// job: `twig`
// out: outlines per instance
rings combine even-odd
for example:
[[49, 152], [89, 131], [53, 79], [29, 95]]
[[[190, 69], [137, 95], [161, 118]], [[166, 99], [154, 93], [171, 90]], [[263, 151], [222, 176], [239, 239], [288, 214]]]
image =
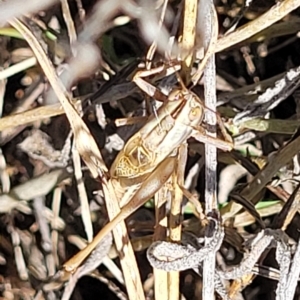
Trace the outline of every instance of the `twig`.
[[[26, 114], [25, 110], [29, 109], [40, 95], [41, 95], [45, 88], [45, 84], [39, 81], [33, 85], [37, 85], [35, 86], [32, 91], [29, 95], [24, 97], [17, 107], [12, 111], [12, 116], [5, 117], [0, 119], [0, 123], [5, 124], [2, 129], [0, 124], [1, 137], [0, 135], [0, 144], [4, 144], [11, 140], [11, 139], [25, 128], [21, 126], [14, 128], [19, 125], [24, 125], [22, 118], [22, 112]], [[38, 117], [39, 120], [41, 116], [37, 114], [35, 117], [39, 116]]]
[[58, 231], [58, 227], [57, 225], [59, 216], [61, 200], [62, 192], [62, 187], [58, 187], [54, 189], [52, 200], [52, 205], [53, 217], [50, 223], [52, 231], [51, 232], [52, 249], [55, 262], [57, 268], [59, 266], [58, 249], [58, 240], [59, 236]]
[[285, 289], [285, 293], [286, 299], [293, 299], [296, 289], [300, 272], [300, 240], [299, 238], [295, 254], [294, 255], [290, 269], [290, 271], [288, 275], [288, 279], [287, 284]]
[[14, 257], [19, 276], [21, 280], [28, 280], [29, 276], [26, 266], [25, 260], [24, 257], [21, 246], [20, 245], [20, 237], [17, 230], [11, 225], [9, 225], [7, 229], [11, 236], [12, 242], [14, 249]]
[[223, 241], [224, 235], [224, 229], [219, 219], [219, 217], [212, 213], [212, 216], [207, 216], [210, 222], [207, 226], [205, 235], [207, 236], [207, 243], [202, 247], [203, 238], [197, 238], [194, 234], [186, 232], [183, 236], [182, 245], [180, 244], [163, 241], [154, 242], [147, 250], [147, 257], [150, 263], [153, 267], [168, 271], [181, 271], [189, 269], [198, 268], [203, 260], [204, 261], [209, 253], [215, 253], [220, 247]]
[[85, 14], [86, 16], [85, 9], [83, 7], [82, 2], [81, 0], [77, 0], [74, 2], [76, 2], [78, 10], [79, 16], [79, 18], [82, 24], [83, 23], [84, 25], [85, 19]]
[[[171, 194], [166, 184], [155, 194], [154, 203], [155, 201], [155, 227], [153, 237], [153, 242], [160, 240], [164, 240], [166, 237], [167, 222], [166, 207], [165, 203], [167, 198], [167, 201], [171, 201]], [[168, 277], [168, 273], [166, 271], [155, 268], [153, 268], [154, 282], [154, 291], [155, 299], [159, 299], [160, 297], [163, 299], [169, 299]]]
[[2, 189], [1, 192], [4, 193], [8, 193], [10, 189], [10, 179], [8, 173], [6, 169], [6, 161], [2, 151], [2, 148], [0, 148], [0, 177]]
[[47, 270], [47, 274], [48, 276], [52, 276], [54, 275], [56, 270], [55, 265], [55, 258], [53, 254], [52, 243], [50, 236], [49, 222], [50, 221], [45, 218], [44, 214], [45, 208], [45, 196], [40, 196], [33, 199], [33, 205], [37, 222], [39, 227], [39, 231], [41, 235], [41, 246], [44, 251], [45, 255], [45, 261]]
[[91, 242], [93, 238], [93, 229], [90, 212], [88, 199], [87, 194], [84, 183], [83, 176], [81, 168], [81, 163], [79, 154], [75, 147], [74, 148], [74, 144], [72, 149], [73, 159], [74, 173], [76, 180], [77, 184], [77, 188], [79, 199], [81, 206], [81, 216], [88, 242]]
[[14, 75], [27, 69], [36, 65], [37, 61], [35, 57], [31, 57], [9, 67], [5, 69], [0, 71], [0, 80], [10, 77]]
[[296, 67], [288, 71], [283, 77], [276, 81], [273, 87], [269, 88], [253, 102], [249, 104], [247, 108], [242, 112], [237, 114], [233, 120], [235, 124], [254, 119], [254, 118], [263, 117], [271, 110], [273, 109], [283, 101], [297, 89], [300, 84], [300, 67]]
[[276, 254], [276, 259], [278, 263], [280, 268], [279, 273], [279, 281], [277, 286], [276, 295], [276, 299], [279, 300], [289, 300], [293, 298], [286, 297], [288, 294], [287, 290], [289, 278], [289, 275], [293, 277], [295, 275], [293, 274], [289, 274], [291, 259], [291, 253], [290, 248], [286, 245], [282, 243], [277, 243]]
[[70, 39], [70, 44], [73, 56], [75, 56], [76, 53], [74, 51], [74, 45], [77, 39], [77, 36], [74, 23], [72, 18], [69, 6], [68, 1], [64, 0], [60, 0], [64, 19], [67, 27], [69, 39]]
[[[173, 189], [171, 207], [171, 212], [169, 220], [170, 240], [174, 242], [181, 242], [181, 232], [182, 228], [181, 223], [181, 208], [183, 196], [183, 193], [180, 187], [184, 185], [184, 172], [187, 160], [187, 145], [185, 144], [179, 148], [178, 153], [178, 160], [176, 174], [173, 173], [172, 179], [173, 185]], [[179, 292], [179, 272], [170, 272], [169, 275], [169, 279], [171, 283], [171, 286], [169, 290], [169, 298], [170, 300], [174, 299], [178, 299], [180, 295]]]
[[[157, 46], [157, 42], [158, 41], [154, 40], [148, 50], [146, 57], [146, 69], [150, 70], [151, 69], [151, 65], [153, 57], [155, 53]], [[166, 11], [168, 3], [168, 0], [164, 0], [163, 3], [162, 10], [161, 8], [161, 13], [158, 26], [159, 26], [160, 29], [162, 27], [165, 16]]]
[[45, 205], [45, 196], [38, 196], [40, 197], [35, 197], [33, 200], [33, 206], [35, 213], [36, 220], [38, 224], [40, 233], [41, 235], [41, 246], [43, 250], [47, 253], [51, 252], [52, 248], [52, 245], [50, 237], [50, 232], [48, 224], [43, 214], [44, 209]]
[[[217, 154], [216, 147], [209, 144], [205, 144], [205, 208], [206, 214], [217, 208], [217, 197], [216, 192], [217, 186], [217, 176], [216, 172], [217, 164]], [[214, 54], [208, 60], [204, 72], [204, 81], [205, 105], [212, 111], [216, 111], [216, 68]], [[204, 43], [204, 47], [207, 48], [213, 43], [214, 33], [218, 27], [218, 23], [215, 17], [216, 15], [213, 1], [209, 1], [202, 4], [199, 9], [201, 11], [203, 18], [198, 17], [204, 21]], [[203, 268], [203, 286], [202, 295], [203, 299], [214, 299], [214, 285], [215, 263], [215, 252], [210, 252], [204, 261]], [[207, 123], [209, 124], [210, 129], [207, 134], [216, 138], [216, 116], [210, 111], [206, 116]], [[207, 244], [209, 239], [205, 236], [205, 244]]]

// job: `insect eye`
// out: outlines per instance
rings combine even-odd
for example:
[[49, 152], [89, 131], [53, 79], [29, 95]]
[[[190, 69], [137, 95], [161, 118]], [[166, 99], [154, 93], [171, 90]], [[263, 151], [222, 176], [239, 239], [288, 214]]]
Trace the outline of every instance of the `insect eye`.
[[176, 101], [180, 99], [181, 97], [182, 99], [182, 94], [180, 90], [176, 89], [172, 91], [169, 96], [169, 101]]
[[189, 120], [191, 121], [200, 120], [202, 116], [203, 112], [201, 108], [199, 107], [195, 107], [191, 109], [189, 113]]

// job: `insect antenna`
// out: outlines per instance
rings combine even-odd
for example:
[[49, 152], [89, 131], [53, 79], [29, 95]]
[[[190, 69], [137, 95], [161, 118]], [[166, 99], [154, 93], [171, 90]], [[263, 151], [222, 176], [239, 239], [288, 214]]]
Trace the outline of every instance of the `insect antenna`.
[[178, 81], [182, 89], [186, 92], [188, 92], [188, 90], [181, 77], [177, 71], [176, 70], [175, 74]]
[[152, 111], [157, 121], [158, 121], [158, 125], [161, 132], [163, 131], [161, 124], [161, 121], [158, 117], [156, 105], [157, 100], [153, 101], [151, 101]]

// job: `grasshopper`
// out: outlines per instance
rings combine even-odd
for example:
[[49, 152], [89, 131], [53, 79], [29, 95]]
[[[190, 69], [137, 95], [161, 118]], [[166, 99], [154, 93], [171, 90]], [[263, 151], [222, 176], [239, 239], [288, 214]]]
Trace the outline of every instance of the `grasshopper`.
[[[158, 110], [156, 115], [151, 115], [145, 125], [135, 134], [130, 138], [123, 149], [118, 154], [110, 169], [110, 180], [113, 186], [119, 185], [124, 188], [133, 187], [129, 193], [125, 193], [120, 200], [121, 211], [95, 236], [93, 241], [64, 264], [65, 271], [73, 273], [77, 268], [95, 248], [102, 239], [107, 234], [120, 222], [126, 218], [141, 206], [157, 192], [170, 177], [176, 167], [178, 152], [179, 147], [191, 137], [203, 143], [210, 143], [223, 150], [230, 151], [233, 147], [232, 141], [227, 134], [221, 119], [217, 114], [217, 122], [225, 139], [223, 140], [206, 135], [204, 127], [202, 125], [205, 114], [205, 107], [199, 97], [194, 93], [184, 87], [173, 89], [167, 100]], [[153, 89], [152, 85], [140, 78], [149, 75], [148, 71], [141, 71], [136, 74], [133, 80], [146, 92]]]

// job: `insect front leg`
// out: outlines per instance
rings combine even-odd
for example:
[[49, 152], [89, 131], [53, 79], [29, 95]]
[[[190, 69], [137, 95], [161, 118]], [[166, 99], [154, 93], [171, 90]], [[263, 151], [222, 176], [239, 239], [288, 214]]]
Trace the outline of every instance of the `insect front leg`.
[[201, 124], [195, 127], [195, 129], [193, 132], [192, 136], [197, 140], [202, 143], [205, 143], [210, 144], [222, 150], [227, 151], [231, 151], [234, 147], [232, 138], [231, 137], [227, 132], [223, 122], [219, 114], [218, 113], [207, 108], [205, 108], [205, 112], [210, 111], [210, 112], [215, 114], [216, 120], [222, 135], [223, 139], [218, 138], [210, 136], [207, 134], [205, 129]]
[[148, 95], [159, 101], [165, 102], [168, 100], [168, 96], [167, 96], [154, 86], [145, 80], [144, 78], [157, 74], [159, 74], [164, 77], [168, 76], [172, 74], [180, 69], [179, 65], [172, 66], [168, 68], [166, 68], [164, 64], [162, 66], [148, 70], [143, 70], [139, 71], [134, 75], [133, 80], [138, 86], [138, 87]]
[[[164, 102], [168, 101], [168, 97], [153, 85], [145, 80], [144, 78], [157, 74], [167, 76], [180, 69], [179, 65], [173, 66], [166, 69], [166, 65], [161, 65], [160, 67], [154, 68], [150, 70], [142, 70], [137, 72], [134, 76], [132, 80], [136, 83], [139, 88], [149, 96], [159, 101]], [[135, 124], [139, 122], [143, 122], [147, 120], [146, 116], [142, 117], [120, 118], [115, 121], [116, 126], [120, 126], [129, 125]]]
[[[197, 130], [194, 131], [192, 135], [192, 137], [193, 137], [198, 141], [205, 144], [210, 144], [218, 148], [219, 149], [226, 151], [231, 151], [233, 148], [233, 144], [232, 140], [228, 134], [224, 135], [222, 131], [222, 133], [224, 136], [225, 140], [224, 140], [207, 135], [206, 130], [202, 127], [197, 127]], [[227, 130], [224, 128], [223, 126], [223, 130]], [[225, 139], [229, 138], [228, 139], [228, 140]]]

